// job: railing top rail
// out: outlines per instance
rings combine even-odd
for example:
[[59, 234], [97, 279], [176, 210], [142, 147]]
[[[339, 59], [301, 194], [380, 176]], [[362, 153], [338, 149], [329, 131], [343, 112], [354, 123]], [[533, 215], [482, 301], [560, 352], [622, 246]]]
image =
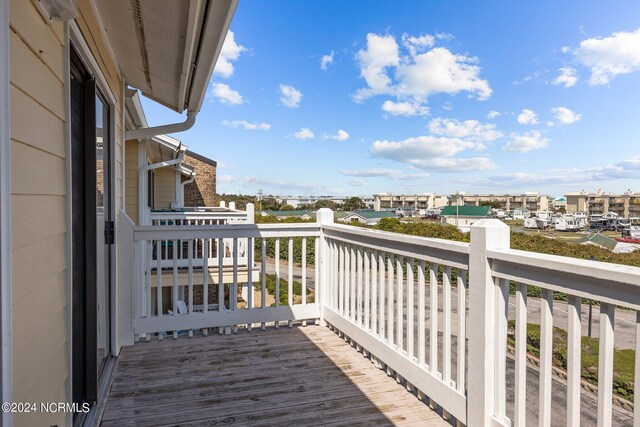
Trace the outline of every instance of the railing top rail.
[[490, 250], [486, 254], [492, 261], [492, 271], [494, 276], [573, 295], [634, 309], [640, 309], [640, 268], [636, 267], [525, 251], [512, 249]]
[[240, 224], [210, 225], [190, 225], [146, 226], [138, 226], [134, 228], [134, 241], [155, 240], [181, 240], [211, 238], [263, 238], [286, 237], [299, 237], [303, 236], [312, 237], [319, 236], [320, 232], [320, 224], [312, 223], [276, 224], [254, 224], [242, 223]]
[[322, 225], [326, 236], [333, 239], [399, 255], [443, 264], [458, 268], [468, 269], [469, 255], [469, 244], [442, 239], [429, 238], [363, 228], [339, 224]]
[[247, 214], [245, 211], [229, 211], [223, 212], [201, 211], [196, 211], [190, 212], [151, 212], [151, 219], [214, 219], [241, 218], [245, 218]]

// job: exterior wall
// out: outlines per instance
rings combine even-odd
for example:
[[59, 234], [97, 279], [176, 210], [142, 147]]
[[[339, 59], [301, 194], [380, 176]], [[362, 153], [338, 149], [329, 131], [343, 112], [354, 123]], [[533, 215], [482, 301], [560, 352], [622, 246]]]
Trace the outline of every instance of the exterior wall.
[[[67, 274], [68, 264], [66, 245], [67, 234], [66, 211], [66, 158], [65, 123], [67, 119], [64, 100], [65, 82], [65, 46], [64, 27], [61, 23], [47, 26], [31, 2], [14, 0], [10, 4], [10, 50], [12, 169], [12, 225], [13, 393], [14, 402], [53, 402], [70, 400], [68, 362], [69, 354]], [[66, 424], [64, 414], [44, 414], [30, 415], [14, 414], [14, 425], [43, 425]]]
[[448, 196], [437, 196], [433, 194], [405, 195], [382, 194], [378, 194], [374, 196], [374, 209], [376, 210], [405, 207], [412, 207], [418, 209], [433, 209], [448, 205]]
[[138, 193], [139, 195], [138, 182], [139, 178], [138, 173], [138, 146], [139, 142], [136, 140], [126, 141], [125, 148], [125, 211], [130, 218], [136, 223], [138, 223]]
[[180, 173], [171, 167], [162, 167], [154, 171], [154, 209], [171, 209], [171, 203], [176, 201], [176, 174]]
[[[47, 25], [31, 1], [10, 0], [10, 49], [12, 172], [12, 237], [13, 397], [14, 402], [70, 402], [70, 327], [71, 307], [70, 262], [67, 243], [70, 238], [68, 228], [70, 213], [68, 209], [67, 170], [70, 164], [65, 126], [68, 119], [65, 105], [67, 48], [64, 23]], [[118, 120], [121, 116], [122, 84], [117, 68], [110, 58], [100, 32], [98, 22], [88, 1], [80, 0], [77, 22], [117, 100], [112, 112], [116, 118], [115, 139], [115, 173], [116, 213], [121, 204], [122, 146], [122, 127]], [[37, 414], [14, 414], [14, 425], [67, 425], [71, 423], [71, 414]]]
[[210, 207], [215, 206], [216, 184], [216, 162], [206, 162], [190, 155], [188, 151], [185, 156], [184, 163], [194, 168], [195, 176], [194, 182], [185, 185], [184, 190], [184, 206], [188, 207], [201, 206], [205, 206]]

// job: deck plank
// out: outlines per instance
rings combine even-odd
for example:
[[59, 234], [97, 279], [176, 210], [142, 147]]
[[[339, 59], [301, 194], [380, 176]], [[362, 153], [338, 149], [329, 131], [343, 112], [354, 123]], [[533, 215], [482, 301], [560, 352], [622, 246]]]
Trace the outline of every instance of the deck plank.
[[122, 350], [102, 419], [102, 426], [218, 425], [227, 424], [260, 426], [279, 425], [407, 425], [445, 426], [449, 424], [394, 380], [375, 367], [359, 353], [326, 327], [308, 326], [239, 333], [227, 336], [213, 335], [193, 338], [181, 337], [176, 340], [142, 342]]

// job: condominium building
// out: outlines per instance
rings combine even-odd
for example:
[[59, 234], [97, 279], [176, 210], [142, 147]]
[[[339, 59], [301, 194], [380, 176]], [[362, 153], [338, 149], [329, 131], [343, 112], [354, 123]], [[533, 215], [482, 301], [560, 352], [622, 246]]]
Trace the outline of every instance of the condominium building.
[[505, 210], [512, 210], [516, 208], [524, 208], [530, 211], [544, 211], [549, 209], [549, 196], [543, 195], [537, 192], [527, 192], [520, 194], [468, 194], [464, 192], [456, 192], [451, 197], [451, 205], [470, 206], [495, 205], [494, 207]]
[[386, 193], [380, 193], [373, 196], [373, 206], [375, 210], [390, 209], [405, 207], [411, 207], [417, 210], [422, 209], [437, 209], [448, 205], [449, 199], [447, 195], [436, 195], [433, 193], [425, 193], [412, 195], [402, 194], [401, 195]]
[[629, 190], [622, 194], [611, 194], [600, 189], [595, 192], [589, 192], [585, 190], [565, 194], [567, 213], [585, 212], [589, 215], [596, 215], [611, 212], [615, 213], [624, 218], [640, 218], [640, 193]]

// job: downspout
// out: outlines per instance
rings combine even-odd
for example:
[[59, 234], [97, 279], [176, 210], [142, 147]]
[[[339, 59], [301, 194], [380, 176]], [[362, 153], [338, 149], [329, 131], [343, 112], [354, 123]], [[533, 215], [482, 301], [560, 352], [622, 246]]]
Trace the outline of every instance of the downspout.
[[184, 209], [184, 192], [185, 186], [195, 181], [195, 173], [192, 173], [188, 179], [182, 182], [181, 183], [181, 187], [179, 200], [181, 204], [180, 207]]
[[125, 133], [125, 140], [138, 139], [138, 140], [160, 135], [182, 132], [190, 129], [195, 123], [197, 113], [195, 112], [188, 111], [186, 120], [184, 122], [165, 125], [130, 130]]
[[[150, 225], [148, 219], [145, 214], [146, 212], [146, 201], [147, 197], [140, 197], [141, 194], [148, 196], [146, 193], [147, 189], [146, 184], [143, 189], [142, 183], [145, 182], [144, 177], [148, 171], [168, 166], [171, 166], [179, 164], [184, 160], [185, 152], [180, 144], [177, 150], [178, 156], [171, 160], [143, 166], [139, 170], [138, 182], [140, 183], [139, 188], [139, 225]], [[146, 128], [150, 130], [154, 128]]]

